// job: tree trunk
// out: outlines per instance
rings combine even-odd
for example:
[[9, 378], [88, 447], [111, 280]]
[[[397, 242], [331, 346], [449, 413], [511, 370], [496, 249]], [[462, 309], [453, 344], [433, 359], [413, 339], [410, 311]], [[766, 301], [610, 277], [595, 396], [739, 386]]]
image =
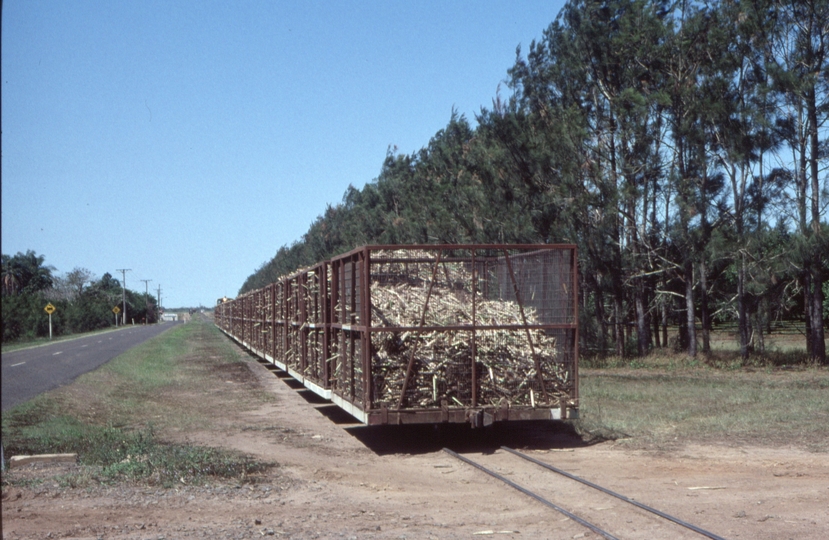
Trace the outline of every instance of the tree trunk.
[[600, 279], [596, 277], [594, 285], [594, 295], [595, 315], [598, 321], [598, 338], [600, 354], [604, 356], [606, 352], [607, 340], [607, 326], [604, 308], [604, 300], [602, 292], [599, 285]]
[[701, 311], [702, 333], [702, 352], [706, 354], [710, 353], [710, 329], [711, 325], [707, 289], [707, 268], [704, 258], [700, 263], [700, 299]]
[[744, 362], [748, 358], [749, 344], [749, 327], [744, 289], [745, 283], [745, 254], [741, 249], [739, 265], [737, 289], [738, 318], [740, 341], [740, 348], [741, 358]]
[[660, 321], [659, 317], [654, 316], [653, 318], [652, 316], [653, 326], [654, 346], [657, 348], [662, 348], [663, 345], [660, 339]]
[[810, 265], [807, 264], [803, 272], [802, 280], [804, 291], [804, 314], [807, 355], [809, 358], [813, 358], [812, 349], [813, 351], [812, 331], [811, 322], [812, 302], [811, 279], [811, 272]]
[[635, 302], [637, 333], [637, 337], [638, 355], [641, 357], [647, 355], [650, 347], [650, 328], [647, 319], [647, 315], [645, 310], [643, 285], [640, 278], [635, 286]]
[[662, 302], [661, 309], [662, 337], [663, 346], [668, 348], [668, 325], [669, 321], [668, 312], [669, 303], [672, 299], [666, 299]]
[[685, 289], [686, 311], [687, 345], [687, 352], [690, 357], [696, 357], [697, 353], [696, 333], [695, 326], [694, 299], [693, 288], [694, 290], [693, 265], [689, 259], [685, 264], [684, 275], [685, 273]]
[[616, 355], [621, 358], [625, 355], [624, 345], [625, 341], [625, 333], [623, 317], [623, 307], [621, 286], [617, 289], [614, 285], [614, 317], [615, 337], [616, 341], [615, 345]]
[[822, 281], [822, 267], [821, 254], [819, 249], [821, 232], [820, 225], [820, 188], [818, 174], [819, 149], [818, 124], [815, 89], [813, 85], [806, 94], [806, 104], [808, 120], [810, 131], [810, 150], [809, 163], [811, 171], [811, 210], [813, 243], [811, 264], [812, 268], [812, 306], [811, 315], [812, 337], [812, 359], [818, 363], [823, 364], [827, 363], [822, 307], [823, 302]]

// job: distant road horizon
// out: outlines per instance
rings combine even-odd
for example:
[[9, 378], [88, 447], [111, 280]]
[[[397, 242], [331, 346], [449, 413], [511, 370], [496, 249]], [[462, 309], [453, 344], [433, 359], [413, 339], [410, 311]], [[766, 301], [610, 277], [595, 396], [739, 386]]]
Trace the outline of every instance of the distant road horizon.
[[10, 352], [2, 353], [2, 411], [23, 403], [42, 393], [70, 383], [83, 374], [94, 370], [139, 344], [166, 331], [181, 323], [177, 321], [157, 324], [130, 326], [111, 332], [101, 333]]

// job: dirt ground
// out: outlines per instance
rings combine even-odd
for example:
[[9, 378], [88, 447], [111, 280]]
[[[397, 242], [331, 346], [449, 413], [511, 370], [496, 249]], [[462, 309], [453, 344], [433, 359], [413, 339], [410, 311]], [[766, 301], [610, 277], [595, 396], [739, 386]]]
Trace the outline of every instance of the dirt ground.
[[[62, 489], [51, 479], [28, 488], [4, 489], [2, 504], [2, 538], [176, 539], [181, 538], [413, 539], [494, 538], [570, 539], [599, 537], [584, 527], [441, 451], [446, 446], [482, 463], [515, 482], [537, 490], [553, 502], [623, 538], [698, 538], [702, 536], [514, 457], [499, 448], [504, 444], [726, 538], [771, 539], [821, 539], [829, 537], [829, 460], [826, 455], [782, 447], [690, 446], [668, 452], [637, 450], [621, 442], [586, 444], [564, 425], [516, 424], [483, 431], [406, 427], [367, 428], [358, 425], [347, 414], [258, 363], [249, 362], [250, 370], [222, 383], [242, 391], [264, 390], [275, 396], [267, 405], [241, 412], [227, 407], [210, 430], [167, 435], [178, 440], [237, 449], [278, 465], [252, 483], [199, 486], [180, 485], [176, 490], [129, 486]], [[8, 473], [18, 478], [49, 478], [66, 466], [27, 466]], [[220, 393], [205, 392], [192, 402], [199, 407], [211, 407], [210, 400], [223, 399]]]

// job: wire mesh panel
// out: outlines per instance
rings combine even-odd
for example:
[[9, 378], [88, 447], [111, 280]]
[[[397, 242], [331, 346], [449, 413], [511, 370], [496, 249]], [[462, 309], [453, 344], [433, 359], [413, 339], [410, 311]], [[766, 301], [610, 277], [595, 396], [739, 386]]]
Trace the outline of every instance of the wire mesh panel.
[[274, 299], [273, 303], [274, 321], [274, 340], [272, 356], [280, 362], [284, 362], [286, 350], [286, 328], [285, 305], [284, 296], [285, 286], [284, 282], [280, 281], [274, 284]]
[[302, 322], [300, 284], [299, 282], [300, 274], [295, 274], [285, 278], [286, 340], [286, 347], [284, 360], [285, 364], [296, 371], [301, 372], [302, 368], [302, 340], [300, 339], [299, 332]]
[[303, 375], [310, 378], [324, 388], [329, 386], [328, 375], [326, 364], [328, 354], [327, 331], [327, 298], [330, 279], [327, 263], [321, 263], [299, 276], [301, 299], [302, 324], [300, 328], [300, 337], [303, 341], [302, 348], [302, 353], [305, 359], [303, 363]]
[[265, 330], [264, 313], [264, 290], [260, 289], [254, 292], [253, 299], [252, 326], [251, 344], [253, 348], [258, 351], [264, 351], [264, 334]]
[[365, 386], [364, 380], [365, 374], [362, 342], [364, 338], [364, 329], [361, 325], [363, 303], [362, 270], [364, 266], [364, 252], [357, 252], [347, 256], [341, 257], [331, 261], [330, 269], [331, 285], [329, 292], [330, 319], [329, 332], [331, 386], [334, 393], [349, 402], [362, 406], [365, 396], [364, 390]]
[[273, 336], [274, 332], [273, 323], [273, 294], [274, 284], [270, 284], [263, 289], [262, 310], [263, 308], [262, 323], [263, 344], [260, 350], [264, 353], [271, 354], [273, 347]]

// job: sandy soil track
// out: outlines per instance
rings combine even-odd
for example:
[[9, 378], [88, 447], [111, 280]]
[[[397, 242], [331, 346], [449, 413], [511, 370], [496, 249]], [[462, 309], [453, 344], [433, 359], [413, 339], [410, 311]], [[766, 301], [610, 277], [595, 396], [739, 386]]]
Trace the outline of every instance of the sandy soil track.
[[[240, 412], [229, 404], [211, 430], [165, 435], [171, 438], [236, 449], [279, 464], [254, 484], [186, 486], [168, 490], [129, 486], [63, 489], [48, 480], [31, 488], [4, 488], [2, 506], [3, 538], [120, 538], [139, 539], [208, 538], [308, 538], [353, 539], [540, 538], [560, 539], [597, 537], [582, 527], [440, 451], [444, 445], [486, 463], [518, 482], [534, 482], [548, 497], [577, 514], [587, 513], [620, 538], [697, 538], [701, 537], [613, 500], [598, 498], [572, 483], [540, 473], [537, 467], [498, 450], [502, 444], [513, 447], [727, 538], [774, 539], [820, 539], [829, 537], [829, 461], [826, 456], [789, 448], [745, 448], [729, 446], [690, 446], [671, 452], [640, 451], [612, 441], [588, 446], [562, 426], [513, 425], [487, 433], [417, 427], [370, 429], [355, 424], [348, 415], [252, 360], [249, 371], [221, 384], [240, 386], [241, 391], [264, 390], [276, 397], [268, 405]], [[47, 478], [56, 471], [45, 466], [17, 469], [12, 475]], [[221, 393], [204, 392], [193, 403], [225, 399]]]

